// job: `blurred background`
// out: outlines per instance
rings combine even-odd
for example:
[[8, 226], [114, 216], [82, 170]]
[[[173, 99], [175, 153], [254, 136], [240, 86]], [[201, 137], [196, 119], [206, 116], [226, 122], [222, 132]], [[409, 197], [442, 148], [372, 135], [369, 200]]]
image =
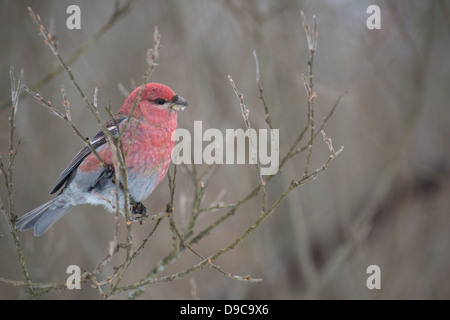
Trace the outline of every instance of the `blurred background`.
[[[325, 129], [337, 149], [343, 144], [346, 148], [315, 181], [293, 191], [271, 217], [241, 244], [215, 261], [229, 273], [264, 279], [258, 283], [246, 283], [225, 277], [208, 267], [173, 282], [149, 285], [141, 299], [450, 299], [450, 293], [450, 149], [449, 58], [450, 42], [450, 2], [446, 1], [307, 1], [240, 1], [136, 1], [71, 64], [74, 75], [85, 92], [90, 94], [98, 86], [100, 107], [110, 105], [115, 113], [125, 99], [118, 88], [119, 82], [132, 91], [134, 82], [139, 84], [146, 69], [146, 52], [153, 44], [153, 29], [157, 25], [162, 35], [159, 65], [150, 80], [163, 83], [188, 100], [190, 107], [179, 114], [179, 127], [192, 130], [195, 119], [203, 121], [203, 128], [244, 128], [240, 109], [227, 77], [232, 75], [250, 110], [250, 120], [254, 128], [265, 128], [264, 114], [255, 80], [254, 49], [259, 57], [262, 84], [274, 127], [280, 129], [280, 156], [284, 155], [306, 122], [306, 97], [300, 73], [307, 73], [309, 55], [300, 13], [302, 9], [309, 22], [316, 14], [319, 34], [314, 67], [316, 122], [320, 124], [340, 94], [347, 91]], [[26, 8], [30, 5], [57, 38], [62, 57], [67, 60], [108, 22], [117, 7], [125, 5], [126, 1], [20, 1], [0, 1], [1, 56], [0, 63], [0, 152], [5, 160], [8, 150], [9, 127], [10, 65], [14, 65], [17, 78], [22, 67], [25, 71], [24, 83], [31, 88], [59, 64], [44, 43]], [[15, 168], [14, 195], [16, 215], [21, 215], [51, 198], [48, 194], [61, 172], [83, 144], [63, 121], [51, 115], [29, 96], [24, 96], [19, 103], [16, 134], [21, 140]], [[27, 263], [33, 280], [43, 282], [66, 282], [66, 267], [73, 264], [90, 271], [107, 255], [108, 242], [113, 238], [114, 216], [100, 207], [78, 206], [42, 236], [36, 239], [29, 230], [20, 234]], [[225, 203], [232, 203], [242, 198], [258, 184], [252, 165], [222, 165], [207, 188], [202, 207], [206, 207], [218, 198]], [[246, 204], [194, 248], [205, 257], [234, 241], [261, 213], [261, 196]], [[92, 137], [99, 129], [65, 73], [61, 73], [36, 90], [58, 107], [62, 100], [60, 88], [64, 84], [71, 105], [72, 119], [84, 135]], [[143, 253], [134, 261], [122, 283], [127, 284], [142, 278], [172, 249], [172, 235], [166, 218]], [[24, 280], [4, 215], [0, 219], [0, 278]], [[180, 228], [191, 212], [194, 188], [186, 169], [179, 167], [175, 200], [175, 215]], [[268, 185], [269, 202], [275, 200], [294, 178], [301, 178], [305, 164], [305, 152], [292, 159]], [[53, 291], [40, 299], [98, 299], [98, 292], [87, 284], [81, 290]], [[163, 211], [169, 199], [167, 178], [144, 203], [154, 213]], [[381, 10], [381, 30], [369, 30], [366, 26], [367, 6], [377, 4]], [[66, 8], [73, 3], [81, 8], [81, 30], [68, 30]], [[179, 272], [197, 263], [199, 259], [188, 251], [162, 275]], [[328, 159], [328, 147], [318, 138], [315, 143], [311, 167], [318, 168]], [[25, 299], [25, 289], [0, 282], [0, 299]], [[369, 265], [378, 265], [381, 270], [381, 290], [369, 290], [366, 285]], [[226, 212], [220, 210], [202, 215], [195, 230], [199, 231]], [[146, 236], [155, 222], [134, 226], [135, 244]], [[121, 262], [121, 254], [104, 270], [103, 277], [112, 273], [112, 266]], [[2, 180], [0, 195], [5, 200], [5, 188]], [[197, 171], [202, 172], [207, 166], [198, 164]]]

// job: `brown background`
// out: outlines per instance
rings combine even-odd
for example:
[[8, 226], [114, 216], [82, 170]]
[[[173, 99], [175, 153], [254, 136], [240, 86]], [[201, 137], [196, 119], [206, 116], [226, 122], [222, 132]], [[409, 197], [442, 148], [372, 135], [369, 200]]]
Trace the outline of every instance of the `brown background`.
[[[306, 297], [340, 299], [450, 299], [449, 131], [450, 125], [449, 98], [450, 7], [448, 1], [376, 1], [289, 1], [140, 1], [71, 66], [77, 80], [87, 93], [99, 87], [99, 105], [118, 109], [124, 99], [117, 88], [119, 82], [131, 90], [130, 79], [139, 83], [146, 68], [146, 50], [152, 46], [153, 27], [158, 24], [162, 37], [161, 63], [150, 80], [168, 85], [189, 101], [190, 107], [179, 114], [179, 126], [192, 130], [194, 120], [203, 120], [203, 129], [244, 127], [239, 107], [227, 78], [230, 74], [242, 92], [250, 109], [250, 119], [256, 128], [264, 128], [264, 116], [255, 81], [254, 49], [258, 52], [263, 85], [275, 128], [280, 128], [280, 146], [282, 156], [305, 123], [306, 98], [300, 75], [307, 72], [308, 51], [299, 11], [303, 10], [310, 22], [313, 14], [317, 15], [319, 37], [315, 65], [316, 113], [318, 122], [323, 118], [341, 93], [348, 90], [326, 130], [336, 146], [345, 145], [345, 150], [316, 181], [294, 191], [270, 218], [243, 243], [216, 262], [228, 272], [265, 279], [260, 283], [244, 283], [227, 278], [207, 267], [175, 282], [150, 285], [141, 299], [191, 299], [193, 287], [198, 298], [259, 299], [300, 299]], [[0, 2], [0, 100], [5, 101], [10, 95], [9, 66], [25, 69], [25, 84], [31, 86], [58, 64], [43, 42], [26, 9], [29, 4], [57, 35], [62, 56], [68, 57], [107, 21], [114, 9], [113, 1], [22, 1]], [[15, 208], [19, 216], [48, 200], [48, 192], [82, 143], [64, 122], [50, 115], [27, 95], [21, 100], [17, 117], [17, 134], [22, 140], [15, 168]], [[20, 235], [31, 274], [36, 281], [65, 282], [67, 265], [75, 264], [90, 271], [105, 254], [113, 233], [114, 216], [99, 208], [80, 205], [42, 237], [34, 238], [31, 231]], [[223, 202], [230, 203], [239, 199], [257, 183], [253, 166], [221, 166], [207, 192], [204, 202], [205, 207], [224, 189]], [[260, 214], [260, 200], [244, 205], [237, 214], [195, 248], [206, 257], [229, 244]], [[73, 120], [84, 134], [92, 137], [98, 128], [65, 73], [60, 75], [40, 88], [39, 92], [56, 106], [61, 102], [60, 85], [64, 84], [71, 103]], [[172, 236], [166, 219], [146, 250], [133, 264], [124, 282], [141, 279], [171, 247]], [[3, 215], [0, 224], [0, 277], [22, 281], [21, 269]], [[272, 200], [295, 177], [300, 177], [306, 160], [303, 154], [294, 158], [269, 186]], [[189, 177], [180, 169], [175, 204], [175, 213], [179, 224], [189, 212], [193, 189]], [[169, 194], [166, 179], [145, 202], [152, 212], [164, 210]], [[42, 298], [98, 298], [97, 292], [86, 284], [82, 290], [53, 292]], [[366, 268], [373, 263], [381, 267], [382, 290], [366, 289]], [[7, 156], [9, 109], [0, 111], [0, 153]], [[72, 3], [81, 7], [81, 30], [68, 30], [66, 9]], [[372, 3], [381, 7], [381, 30], [368, 30], [366, 9]], [[0, 282], [0, 298], [17, 299], [26, 297], [24, 289]], [[188, 252], [163, 275], [180, 271], [198, 262], [198, 258]], [[317, 139], [312, 166], [319, 167], [328, 157], [327, 146]], [[149, 232], [153, 222], [135, 227], [136, 242]], [[370, 217], [364, 229], [354, 232], [354, 222], [363, 215]], [[314, 265], [321, 282], [311, 282], [307, 269], [308, 261]], [[199, 223], [198, 230], [218, 217], [222, 212], [206, 214]], [[0, 193], [3, 198], [6, 192], [2, 182]], [[348, 255], [341, 248], [353, 248]]]

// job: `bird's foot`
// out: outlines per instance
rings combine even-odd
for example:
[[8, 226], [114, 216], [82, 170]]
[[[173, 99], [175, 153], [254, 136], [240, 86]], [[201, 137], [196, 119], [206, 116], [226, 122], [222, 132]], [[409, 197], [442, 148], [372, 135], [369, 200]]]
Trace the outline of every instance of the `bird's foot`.
[[140, 202], [132, 201], [132, 207], [131, 205], [132, 211], [131, 219], [134, 221], [137, 221], [141, 224], [146, 220], [147, 216], [147, 208]]

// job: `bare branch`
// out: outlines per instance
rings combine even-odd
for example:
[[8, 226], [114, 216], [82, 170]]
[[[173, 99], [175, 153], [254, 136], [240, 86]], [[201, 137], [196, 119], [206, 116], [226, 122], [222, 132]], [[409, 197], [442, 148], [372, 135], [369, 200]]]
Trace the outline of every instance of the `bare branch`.
[[270, 129], [274, 129], [272, 125], [269, 111], [268, 106], [263, 95], [263, 91], [260, 80], [260, 71], [258, 58], [255, 49], [253, 52], [256, 68], [256, 81], [259, 91], [259, 98], [262, 102], [265, 112], [265, 120], [268, 125]]

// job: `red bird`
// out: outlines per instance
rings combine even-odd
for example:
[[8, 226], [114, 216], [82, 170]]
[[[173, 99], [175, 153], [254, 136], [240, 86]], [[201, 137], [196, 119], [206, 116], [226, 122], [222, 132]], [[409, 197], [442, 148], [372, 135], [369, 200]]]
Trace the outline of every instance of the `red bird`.
[[[188, 105], [185, 99], [175, 93], [167, 86], [156, 83], [148, 83], [143, 91], [141, 97], [132, 117], [122, 136], [123, 149], [128, 151], [126, 160], [128, 177], [128, 184], [131, 200], [135, 202], [134, 210], [146, 211], [145, 207], [139, 202], [144, 200], [164, 178], [170, 165], [173, 150], [175, 142], [173, 138], [177, 127], [177, 111], [184, 108]], [[61, 174], [55, 186], [49, 194], [54, 194], [64, 185], [62, 191], [53, 199], [24, 215], [16, 221], [16, 226], [22, 230], [34, 228], [34, 235], [39, 236], [46, 232], [56, 221], [66, 214], [68, 210], [77, 205], [86, 203], [96, 205], [102, 205], [110, 211], [115, 211], [116, 199], [115, 195], [116, 187], [114, 180], [114, 158], [103, 131], [99, 131], [90, 142], [109, 169], [105, 169], [87, 145], [80, 151]], [[115, 117], [115, 121], [110, 121], [105, 125], [111, 133], [117, 137], [127, 122], [135, 101], [139, 98], [141, 87], [137, 87], [127, 98]], [[124, 194], [120, 189], [119, 194], [121, 209], [123, 215]]]

